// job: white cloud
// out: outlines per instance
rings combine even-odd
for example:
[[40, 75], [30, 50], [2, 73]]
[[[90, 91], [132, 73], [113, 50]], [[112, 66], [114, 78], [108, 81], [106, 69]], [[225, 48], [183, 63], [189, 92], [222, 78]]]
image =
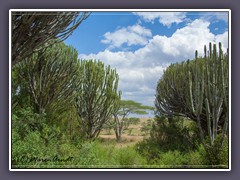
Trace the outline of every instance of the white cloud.
[[228, 12], [203, 12], [205, 13], [201, 14], [201, 19], [207, 20], [207, 21], [222, 20], [226, 22], [227, 24], [228, 22]]
[[215, 37], [215, 41], [213, 42], [217, 43], [221, 42], [223, 47], [223, 51], [226, 52], [228, 47], [228, 32], [224, 32], [223, 34], [216, 35]]
[[174, 63], [176, 62], [194, 58], [195, 50], [198, 50], [200, 55], [203, 55], [204, 45], [208, 45], [209, 42], [222, 42], [224, 51], [225, 51], [228, 46], [228, 32], [222, 33], [224, 34], [215, 35], [210, 32], [209, 27], [210, 23], [206, 21], [197, 19], [182, 28], [177, 30], [171, 37], [157, 35], [151, 38], [145, 46], [134, 51], [123, 51], [113, 52], [108, 49], [99, 53], [86, 55], [84, 54], [79, 55], [79, 58], [88, 59], [100, 59], [107, 65], [111, 65], [111, 67], [117, 68], [117, 71], [120, 77], [119, 85], [119, 89], [123, 91], [123, 99], [131, 99], [146, 105], [153, 105], [156, 86], [158, 81], [162, 75], [164, 70], [170, 63]]
[[155, 19], [158, 19], [159, 22], [165, 26], [169, 27], [174, 23], [178, 24], [182, 22], [186, 19], [186, 12], [134, 12], [133, 14], [140, 16], [142, 19], [148, 22], [152, 22], [153, 23]]
[[127, 44], [128, 46], [137, 45], [146, 45], [148, 42], [148, 37], [151, 37], [152, 35], [151, 31], [137, 24], [137, 25], [130, 26], [119, 29], [114, 32], [108, 32], [104, 34], [104, 39], [100, 42], [111, 45], [108, 47], [111, 48], [120, 47], [124, 44]]
[[132, 69], [125, 68], [118, 71], [120, 78], [119, 87], [122, 91], [122, 95], [123, 99], [127, 99], [134, 100], [143, 104], [153, 106], [154, 96], [157, 83], [160, 77], [162, 76], [164, 68], [160, 66], [155, 66], [157, 67], [138, 68], [132, 67]]
[[222, 20], [226, 22], [228, 22], [228, 13], [225, 13], [224, 12], [216, 14], [217, 19]]

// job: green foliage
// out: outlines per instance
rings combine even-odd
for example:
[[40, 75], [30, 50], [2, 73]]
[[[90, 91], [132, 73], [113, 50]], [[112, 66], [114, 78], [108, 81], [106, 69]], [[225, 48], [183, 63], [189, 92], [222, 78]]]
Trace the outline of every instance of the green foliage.
[[[228, 141], [227, 137], [224, 138], [223, 143], [220, 149], [219, 146], [219, 141], [221, 141], [221, 137], [222, 136], [218, 135], [215, 142], [214, 146], [210, 147], [206, 150], [203, 145], [199, 145], [199, 146], [198, 150], [201, 155], [202, 159], [204, 164], [212, 165], [214, 167], [220, 167], [218, 168], [224, 167], [228, 167], [229, 163], [228, 164], [229, 158], [229, 154]], [[207, 138], [207, 143], [210, 143], [210, 138]]]
[[118, 106], [117, 105], [120, 100], [120, 92], [117, 91], [118, 85], [118, 81], [119, 77], [115, 69], [111, 69], [110, 66], [104, 67], [104, 64], [100, 61], [96, 61], [90, 60], [88, 61], [84, 60], [80, 60], [82, 73], [81, 84], [76, 88], [77, 94], [75, 105], [79, 118], [79, 122], [81, 130], [86, 134], [86, 139], [95, 139], [99, 134], [105, 122], [111, 119], [113, 113], [117, 111]]
[[127, 147], [119, 149], [115, 147], [116, 143], [110, 143], [106, 144], [95, 141], [88, 141], [82, 142], [77, 145], [75, 145], [68, 141], [62, 139], [58, 140], [60, 141], [52, 140], [46, 147], [39, 133], [37, 132], [30, 133], [24, 140], [20, 140], [16, 132], [13, 133], [12, 159], [13, 167], [18, 168], [132, 168], [140, 166], [141, 167], [146, 164], [146, 160], [136, 152], [133, 147]]
[[121, 100], [119, 112], [118, 110], [118, 114], [121, 116], [126, 116], [130, 114], [130, 113], [133, 114], [148, 114], [147, 110], [153, 110], [153, 107], [147, 106], [145, 106], [140, 103], [130, 100]]
[[[219, 50], [219, 54], [217, 54], [216, 45], [214, 45], [214, 52], [211, 51], [211, 44], [209, 50], [208, 54], [206, 54], [204, 58], [196, 56], [195, 60], [178, 63], [173, 64], [169, 66], [158, 83], [157, 88], [155, 104], [156, 108], [156, 114], [159, 115], [174, 116], [174, 115], [187, 117], [197, 122], [199, 118], [204, 132], [208, 132], [207, 104], [205, 103], [206, 99], [211, 102], [209, 107], [210, 111], [209, 113], [213, 113], [217, 110], [222, 109], [222, 110], [218, 112], [219, 125], [223, 128], [224, 124], [224, 119], [228, 117], [228, 109], [227, 111], [228, 103], [228, 54], [224, 55], [221, 49], [221, 44]], [[219, 97], [215, 99], [219, 102], [213, 103], [213, 98]], [[218, 104], [219, 107], [214, 107], [213, 104]], [[205, 53], [207, 52], [205, 47]], [[213, 114], [210, 116], [213, 118]]]
[[35, 52], [42, 49], [47, 47], [51, 44], [58, 43], [64, 40], [72, 34], [72, 33], [81, 23], [84, 20], [89, 16], [90, 12], [65, 12], [36, 12], [32, 13], [26, 12], [12, 12], [11, 16], [12, 22], [12, 64], [14, 65], [25, 59], [25, 58], [31, 56]]
[[37, 114], [33, 113], [32, 109], [29, 106], [28, 108], [24, 108], [13, 111], [12, 118], [12, 130], [18, 134], [21, 139], [23, 139], [30, 132], [35, 130], [35, 124], [42, 118]]
[[140, 167], [144, 167], [142, 166], [146, 165], [146, 160], [137, 153], [133, 147], [126, 147], [128, 148], [124, 148], [120, 149], [116, 155], [118, 157], [116, 157], [120, 165], [120, 167], [125, 168], [131, 168], [135, 167], [135, 168], [139, 166]]
[[[13, 131], [12, 134], [12, 166], [16, 165], [19, 167], [23, 167], [21, 166], [28, 168], [28, 165], [34, 165], [38, 163], [33, 160], [31, 160], [35, 157], [40, 157], [44, 156], [44, 151], [46, 151], [46, 149], [43, 150], [44, 145], [44, 141], [43, 140], [40, 136], [40, 133], [36, 131], [30, 133], [22, 140], [17, 132]], [[50, 155], [49, 151], [48, 154]]]
[[160, 155], [160, 159], [155, 163], [158, 165], [160, 165], [160, 167], [167, 168], [184, 168], [187, 164], [188, 166], [188, 160], [189, 160], [187, 156], [184, 154], [178, 151], [169, 151], [165, 153], [161, 153]]
[[[198, 58], [197, 51], [195, 57], [195, 65], [192, 70], [195, 71], [194, 78], [192, 77], [192, 73], [193, 72], [189, 71], [189, 86], [190, 96], [189, 103], [191, 106], [193, 114], [196, 116], [200, 135], [202, 143], [210, 159], [212, 164], [219, 163], [218, 154], [221, 150], [225, 134], [227, 134], [228, 126], [228, 61], [228, 55], [224, 56], [221, 47], [221, 43], [219, 43], [219, 53], [217, 53], [217, 49], [215, 43], [213, 46], [213, 51], [211, 43], [209, 45], [209, 51], [207, 55], [206, 45], [203, 52], [205, 52], [204, 59], [204, 66], [198, 66], [199, 62]], [[206, 119], [205, 128], [202, 127], [203, 121], [201, 121], [201, 115], [205, 115]], [[208, 143], [205, 139], [206, 134], [209, 138]], [[193, 84], [193, 81], [198, 82], [198, 83]]]
[[[228, 54], [223, 54], [220, 42], [218, 51], [215, 43], [213, 46], [210, 42], [208, 53], [205, 45], [204, 50], [204, 58], [198, 56], [198, 52], [195, 53], [195, 59], [196, 60], [173, 64], [165, 71], [163, 76], [158, 82], [156, 99], [155, 103], [157, 111], [156, 112], [157, 115], [165, 115], [170, 117], [176, 115], [190, 118], [197, 123], [199, 135], [201, 142], [208, 153], [210, 157], [213, 149], [219, 148], [219, 150], [214, 150], [214, 153], [219, 153], [223, 143], [224, 136], [228, 134], [228, 130], [229, 112], [228, 108], [229, 104], [228, 84], [229, 70]], [[214, 161], [211, 163], [215, 164], [218, 160], [208, 157]], [[210, 137], [210, 141], [206, 141], [206, 137]], [[221, 140], [216, 140], [218, 135]]]
[[153, 123], [152, 125], [153, 121], [150, 119], [148, 119], [147, 122], [143, 122], [141, 126], [141, 133], [142, 131], [145, 136], [148, 134], [149, 134], [149, 133], [152, 128]]
[[150, 135], [153, 140], [158, 142], [161, 151], [178, 150], [182, 152], [186, 152], [192, 150], [196, 148], [196, 145], [199, 141], [198, 133], [196, 125], [194, 122], [187, 122], [189, 121], [178, 117], [173, 118], [157, 117], [155, 120], [155, 124], [154, 124]]
[[156, 160], [158, 160], [160, 156], [161, 150], [157, 142], [152, 140], [153, 139], [147, 138], [149, 139], [144, 139], [144, 140], [138, 143], [137, 143], [135, 147], [137, 152], [141, 155], [146, 158], [148, 164], [154, 164]]
[[46, 146], [50, 140], [54, 139], [58, 139], [61, 137], [62, 133], [60, 126], [56, 124], [49, 124], [48, 118], [50, 118], [45, 114], [38, 114], [33, 112], [31, 108], [27, 108], [23, 109], [19, 109], [13, 112], [12, 117], [12, 131], [16, 132], [20, 138], [22, 140], [30, 134], [34, 132], [36, 132], [40, 134], [40, 136], [45, 143]]
[[179, 117], [175, 118], [167, 118], [162, 116], [160, 117], [156, 117], [152, 125], [150, 132], [150, 137], [140, 142], [136, 146], [136, 150], [145, 157], [146, 157], [149, 163], [153, 163], [159, 160], [161, 153], [166, 153], [170, 151], [178, 151], [185, 154], [190, 152], [196, 149], [199, 143], [199, 139], [197, 129], [197, 127], [195, 123], [184, 119]]
[[124, 147], [120, 148], [116, 147], [116, 142], [86, 141], [80, 141], [76, 145], [63, 136], [59, 139], [51, 139], [46, 147], [44, 140], [40, 136], [40, 132], [31, 132], [22, 140], [16, 131], [12, 131], [12, 163], [14, 168], [226, 168], [228, 163], [228, 155], [227, 142], [222, 146], [227, 148], [221, 152], [221, 164], [215, 165], [209, 164], [209, 160], [205, 150], [201, 144], [194, 150], [186, 152], [182, 152], [178, 150], [166, 151], [162, 151], [159, 147], [157, 143], [149, 140], [148, 141], [144, 141], [135, 146]]
[[[49, 113], [53, 111], [59, 110], [59, 113], [65, 110], [66, 105], [73, 101], [74, 97], [75, 88], [79, 81], [79, 63], [77, 59], [78, 55], [76, 50], [70, 46], [66, 46], [63, 42], [52, 46], [46, 49], [45, 51], [41, 50], [14, 66], [13, 70], [16, 77], [13, 82], [14, 86], [18, 91], [14, 90], [13, 95], [15, 99], [19, 100], [18, 96], [20, 97], [24, 96], [25, 98], [27, 97], [31, 100], [27, 106], [33, 107], [34, 112], [40, 114], [45, 112]], [[19, 104], [21, 108], [24, 105]]]
[[130, 114], [148, 114], [148, 111], [152, 111], [153, 109], [153, 107], [147, 106], [145, 106], [140, 103], [130, 100], [121, 100], [119, 104], [118, 102], [118, 111], [114, 111], [116, 112], [113, 114], [114, 119], [113, 119], [107, 123], [111, 126], [113, 126], [115, 133], [117, 141], [120, 141], [121, 139], [122, 134], [124, 130], [128, 129], [128, 128], [131, 123], [132, 122], [136, 123], [141, 120], [135, 119], [131, 119], [126, 117]]
[[126, 118], [129, 123], [135, 125], [139, 124], [140, 122], [140, 118], [133, 117], [127, 118], [129, 119]]

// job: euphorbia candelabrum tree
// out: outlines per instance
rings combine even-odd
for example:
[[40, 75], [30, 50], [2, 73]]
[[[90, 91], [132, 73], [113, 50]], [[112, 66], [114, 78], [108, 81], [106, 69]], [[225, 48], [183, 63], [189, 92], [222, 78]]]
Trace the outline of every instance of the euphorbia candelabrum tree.
[[46, 47], [50, 44], [57, 43], [65, 39], [70, 36], [75, 29], [89, 16], [90, 12], [48, 12], [44, 11], [40, 12], [40, 11], [36, 12], [22, 11], [12, 11], [11, 17], [12, 23], [12, 27], [11, 31], [12, 35], [12, 66], [23, 60], [27, 57], [31, 56], [33, 53], [38, 51]]
[[94, 140], [99, 134], [103, 127], [104, 123], [108, 121], [112, 116], [112, 114], [116, 111], [118, 107], [117, 105], [120, 100], [120, 92], [118, 92], [118, 82], [119, 78], [117, 73], [115, 69], [111, 69], [110, 66], [105, 67], [101, 61], [85, 60], [81, 60], [81, 84], [77, 87], [76, 92], [77, 90], [77, 95], [75, 105], [79, 117], [79, 121], [80, 127], [87, 139]]
[[14, 104], [13, 110], [20, 108], [28, 107], [32, 107], [33, 113], [37, 114], [41, 117], [46, 115], [49, 117], [53, 115], [56, 118], [39, 118], [32, 121], [30, 125], [32, 130], [38, 130], [43, 136], [43, 128], [46, 124], [49, 125], [55, 125], [60, 123], [55, 116], [59, 116], [63, 114], [69, 107], [73, 103], [74, 99], [75, 88], [79, 82], [80, 73], [79, 62], [77, 58], [78, 54], [76, 50], [70, 46], [67, 46], [63, 43], [59, 43], [48, 47], [47, 49], [41, 50], [33, 54], [24, 60], [20, 62], [13, 67], [14, 77], [12, 83], [12, 104]]
[[[220, 150], [225, 136], [228, 132], [229, 110], [228, 76], [229, 72], [228, 63], [228, 52], [223, 54], [221, 43], [219, 43], [219, 48], [218, 53], [215, 43], [213, 46], [210, 42], [208, 53], [205, 45], [204, 51], [204, 57], [198, 57], [198, 54], [196, 50], [195, 61], [190, 61], [173, 64], [165, 71], [163, 76], [158, 83], [155, 103], [158, 115], [164, 115], [170, 117], [174, 115], [187, 117], [192, 120], [196, 121], [198, 124], [200, 136], [203, 144], [207, 152], [209, 152], [214, 148]], [[211, 139], [208, 143], [205, 139], [207, 136]], [[219, 138], [217, 141], [217, 135]]]
[[[41, 50], [26, 59], [15, 66], [14, 65], [14, 70], [19, 78], [20, 79], [25, 82], [26, 89], [31, 100], [30, 103], [34, 108], [34, 112], [40, 114], [45, 111], [49, 110], [53, 111], [54, 109], [61, 108], [59, 105], [73, 100], [73, 94], [75, 91], [75, 87], [79, 80], [79, 63], [77, 59], [78, 55], [76, 50], [70, 46], [66, 46], [63, 42], [59, 44], [56, 44], [50, 47], [45, 50]], [[24, 88], [21, 89], [21, 84], [19, 84], [19, 92], [15, 95], [19, 95]]]

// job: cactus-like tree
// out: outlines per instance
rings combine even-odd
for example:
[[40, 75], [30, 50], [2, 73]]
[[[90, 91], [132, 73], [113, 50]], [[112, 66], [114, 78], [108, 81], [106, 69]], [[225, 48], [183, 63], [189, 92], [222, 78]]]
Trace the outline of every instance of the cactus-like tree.
[[[228, 75], [229, 71], [228, 64], [228, 52], [224, 55], [220, 42], [218, 51], [215, 43], [213, 46], [210, 42], [208, 53], [205, 45], [204, 51], [205, 53], [203, 58], [198, 56], [197, 50], [195, 54], [195, 59], [196, 60], [173, 64], [165, 71], [163, 76], [158, 83], [155, 103], [157, 111], [156, 110], [157, 115], [164, 115], [170, 117], [175, 115], [178, 116], [183, 116], [195, 121], [198, 123], [199, 131], [202, 142], [207, 152], [214, 148], [220, 150], [223, 143], [224, 137], [227, 133], [228, 129], [228, 124], [229, 112], [228, 108], [229, 104], [228, 97], [229, 97], [228, 90]], [[205, 141], [207, 135], [210, 139], [210, 143]], [[217, 135], [221, 138], [217, 140]]]
[[120, 100], [120, 92], [118, 92], [118, 82], [119, 78], [117, 73], [115, 69], [111, 69], [110, 66], [105, 67], [101, 61], [87, 60], [81, 60], [80, 62], [81, 66], [82, 78], [81, 84], [76, 88], [77, 93], [75, 105], [79, 119], [80, 127], [87, 139], [95, 140], [95, 139], [99, 134], [102, 129], [104, 124], [111, 118], [113, 113], [118, 110], [118, 104]]
[[12, 36], [12, 66], [19, 62], [23, 60], [35, 52], [49, 45], [49, 40], [52, 43], [56, 43], [62, 41], [71, 35], [74, 30], [89, 16], [89, 12], [45, 12], [47, 11], [42, 12], [38, 11], [39, 12], [24, 12], [12, 11], [11, 17], [12, 23], [12, 30], [11, 28]]
[[[15, 85], [15, 96], [19, 96], [24, 93], [30, 97], [30, 102], [29, 106], [31, 106], [34, 108], [34, 112], [40, 114], [47, 111], [53, 111], [57, 109], [62, 109], [65, 107], [59, 104], [65, 104], [70, 102], [74, 100], [73, 94], [75, 91], [76, 84], [79, 82], [79, 67], [78, 54], [76, 50], [71, 46], [67, 46], [63, 43], [59, 43], [51, 46], [44, 50], [43, 49], [33, 54], [29, 57], [14, 66], [13, 69], [15, 76], [18, 76], [18, 84]], [[18, 92], [16, 94], [16, 87], [18, 88]]]
[[[48, 47], [47, 49], [41, 50], [33, 54], [17, 64], [13, 68], [14, 76], [15, 76], [13, 84], [13, 103], [17, 107], [15, 108], [32, 107], [34, 113], [36, 113], [38, 118], [34, 119], [29, 122], [23, 119], [23, 126], [28, 126], [31, 130], [40, 132], [40, 137], [44, 140], [46, 145], [48, 144], [49, 140], [59, 133], [54, 134], [56, 125], [60, 127], [63, 119], [58, 117], [66, 114], [66, 112], [72, 104], [74, 100], [74, 94], [77, 83], [79, 83], [79, 61], [77, 60], [78, 54], [74, 48], [67, 46], [63, 43], [59, 43]], [[46, 131], [49, 127], [51, 127], [51, 131]]]
[[[199, 60], [198, 59], [197, 50], [195, 57], [195, 66], [193, 67], [194, 77], [192, 77], [192, 74], [189, 70], [189, 86], [190, 102], [188, 102], [192, 109], [193, 113], [196, 117], [202, 142], [207, 152], [212, 150], [214, 147], [216, 152], [222, 147], [223, 141], [228, 129], [229, 114], [228, 87], [228, 56], [224, 57], [221, 46], [221, 43], [219, 43], [219, 52], [217, 52], [216, 44], [214, 44], [212, 49], [211, 42], [209, 45], [209, 51], [207, 55], [206, 45], [204, 51], [204, 61], [205, 61], [203, 66], [198, 65]], [[205, 142], [203, 130], [201, 124], [201, 119], [200, 117], [203, 112], [206, 116], [207, 134], [210, 139], [210, 143]], [[221, 139], [217, 140], [217, 135], [219, 134], [220, 138]], [[195, 81], [194, 87], [192, 81]], [[220, 126], [220, 121], [222, 126]]]

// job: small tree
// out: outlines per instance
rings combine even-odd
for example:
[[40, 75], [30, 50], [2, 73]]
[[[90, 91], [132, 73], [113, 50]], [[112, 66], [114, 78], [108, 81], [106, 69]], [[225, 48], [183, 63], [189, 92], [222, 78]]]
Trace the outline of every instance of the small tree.
[[113, 126], [114, 129], [117, 141], [120, 141], [123, 131], [129, 126], [129, 122], [127, 122], [127, 116], [130, 114], [148, 114], [147, 110], [153, 110], [153, 108], [149, 106], [145, 106], [140, 103], [130, 100], [122, 100], [120, 104], [119, 105], [119, 110], [114, 113], [113, 116], [114, 117], [112, 121], [108, 122]]
[[111, 69], [110, 66], [104, 67], [104, 64], [100, 61], [95, 61], [91, 60], [87, 61], [85, 60], [81, 60], [81, 64], [82, 80], [81, 84], [77, 88], [77, 95], [75, 105], [79, 118], [79, 122], [81, 130], [85, 133], [87, 139], [94, 140], [99, 134], [103, 127], [104, 123], [108, 121], [112, 116], [113, 113], [117, 110], [120, 99], [120, 94], [117, 89], [118, 87], [118, 81], [119, 77], [115, 69]]

